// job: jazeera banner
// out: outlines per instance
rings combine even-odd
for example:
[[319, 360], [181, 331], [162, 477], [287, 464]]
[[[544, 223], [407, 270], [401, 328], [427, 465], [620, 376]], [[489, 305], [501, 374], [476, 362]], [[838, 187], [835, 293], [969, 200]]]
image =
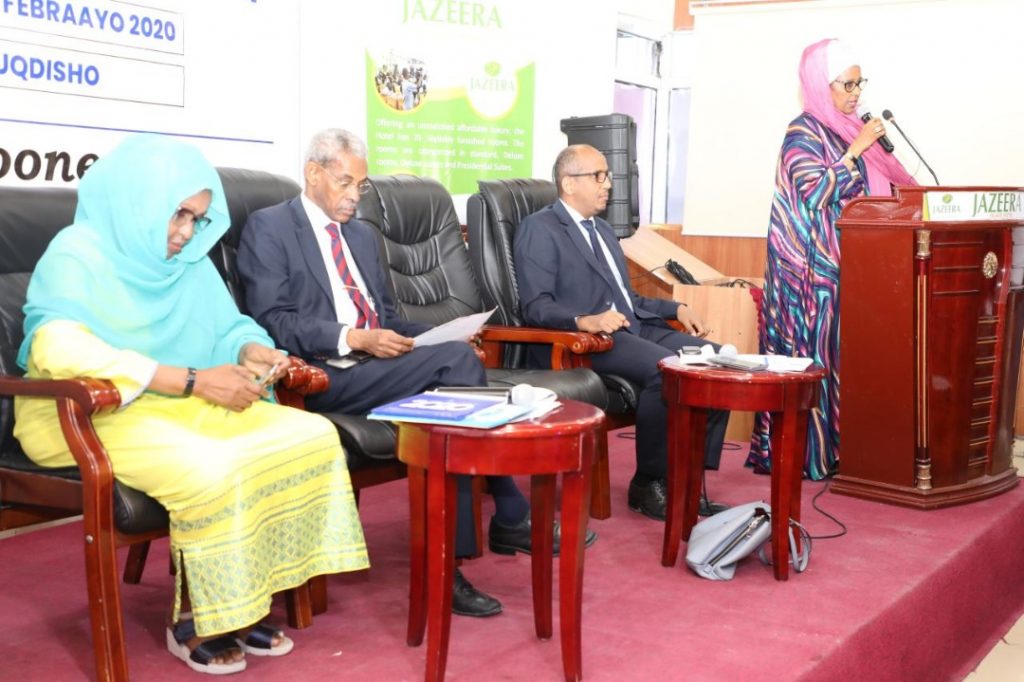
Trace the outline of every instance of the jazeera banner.
[[1024, 221], [1024, 192], [1016, 189], [1004, 188], [1000, 189], [957, 191], [933, 191], [925, 192], [923, 210], [923, 220], [930, 221]]
[[395, 23], [372, 39], [366, 53], [367, 135], [370, 174], [408, 173], [435, 178], [454, 195], [477, 192], [476, 180], [532, 176], [535, 64], [523, 58], [522, 45], [515, 45], [508, 31], [515, 18], [507, 15], [516, 12], [516, 4], [420, 0], [403, 0]]

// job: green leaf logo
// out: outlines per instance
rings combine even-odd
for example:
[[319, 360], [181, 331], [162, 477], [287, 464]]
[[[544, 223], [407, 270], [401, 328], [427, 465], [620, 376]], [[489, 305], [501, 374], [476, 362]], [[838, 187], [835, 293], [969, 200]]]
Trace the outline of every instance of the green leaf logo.
[[501, 70], [500, 63], [492, 61], [484, 65], [484, 70], [487, 75], [491, 77], [497, 77]]
[[948, 204], [952, 201], [953, 198], [952, 195], [947, 193], [943, 195], [942, 199], [943, 203]]

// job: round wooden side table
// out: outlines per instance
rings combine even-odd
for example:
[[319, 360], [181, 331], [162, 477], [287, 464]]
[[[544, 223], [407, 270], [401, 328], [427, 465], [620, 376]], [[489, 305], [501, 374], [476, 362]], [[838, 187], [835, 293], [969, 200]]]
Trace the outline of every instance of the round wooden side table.
[[707, 409], [751, 411], [773, 412], [771, 486], [772, 557], [775, 579], [787, 581], [789, 572], [788, 545], [788, 521], [800, 519], [800, 494], [809, 410], [817, 405], [824, 369], [815, 363], [803, 372], [779, 373], [764, 371], [751, 372], [680, 364], [672, 357], [659, 362], [663, 377], [663, 396], [668, 404], [667, 447], [667, 500], [662, 562], [663, 566], [674, 566], [677, 557], [681, 538], [688, 538], [697, 520], [703, 462]]
[[604, 430], [604, 412], [590, 405], [565, 399], [561, 407], [537, 419], [519, 422], [488, 430], [446, 425], [398, 423], [397, 457], [408, 465], [411, 535], [410, 604], [407, 638], [409, 646], [419, 646], [427, 629], [426, 681], [444, 679], [450, 627], [454, 565], [454, 536], [457, 475], [531, 475], [532, 577], [535, 630], [541, 640], [552, 637], [552, 568], [555, 477], [562, 473], [560, 569], [560, 627], [563, 664], [566, 681], [582, 680], [581, 619], [583, 564], [594, 454]]

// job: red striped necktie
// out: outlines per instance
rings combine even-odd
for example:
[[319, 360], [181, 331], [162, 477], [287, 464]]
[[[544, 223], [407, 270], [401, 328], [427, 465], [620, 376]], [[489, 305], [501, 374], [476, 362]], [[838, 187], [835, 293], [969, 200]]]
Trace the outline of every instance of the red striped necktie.
[[331, 239], [331, 249], [343, 286], [348, 292], [357, 311], [356, 328], [361, 329], [365, 328], [374, 329], [380, 327], [378, 316], [361, 291], [356, 285], [347, 263], [339, 232], [338, 226], [332, 222], [325, 227]]

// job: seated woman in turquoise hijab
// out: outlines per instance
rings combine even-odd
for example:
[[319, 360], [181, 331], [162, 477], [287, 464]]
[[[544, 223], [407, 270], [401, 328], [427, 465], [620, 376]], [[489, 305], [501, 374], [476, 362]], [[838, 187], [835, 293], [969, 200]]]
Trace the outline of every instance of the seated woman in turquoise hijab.
[[[168, 509], [176, 586], [167, 639], [168, 650], [196, 671], [221, 674], [245, 669], [245, 655], [283, 655], [292, 649], [292, 641], [274, 627], [258, 623], [269, 612], [272, 593], [299, 586], [315, 575], [367, 568], [368, 559], [344, 457], [335, 428], [324, 418], [267, 401], [266, 389], [253, 379], [268, 374], [271, 382], [283, 373], [287, 359], [253, 320], [240, 314], [207, 254], [231, 224], [219, 176], [198, 150], [166, 137], [134, 136], [94, 164], [80, 182], [75, 222], [55, 236], [31, 277], [25, 309], [25, 338], [18, 359], [29, 377], [57, 379], [85, 376], [112, 380], [123, 400], [120, 410], [93, 418], [118, 480], [153, 497]], [[75, 464], [62, 438], [54, 401], [34, 398], [17, 398], [15, 432], [28, 456], [44, 467]]]

